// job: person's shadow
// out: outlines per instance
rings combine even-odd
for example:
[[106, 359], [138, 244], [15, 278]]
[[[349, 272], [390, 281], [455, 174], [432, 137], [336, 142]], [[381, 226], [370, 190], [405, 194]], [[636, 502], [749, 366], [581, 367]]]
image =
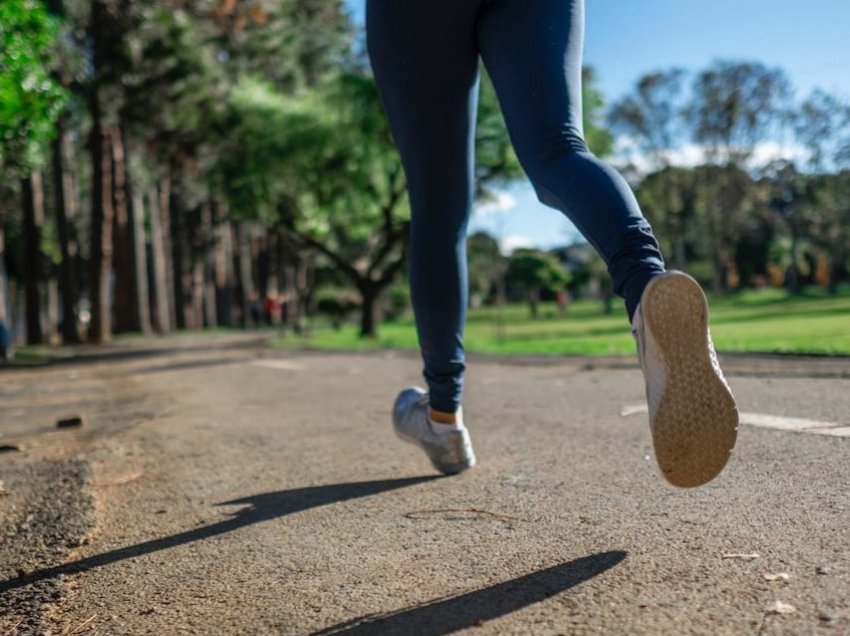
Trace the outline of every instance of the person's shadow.
[[329, 634], [368, 635], [438, 636], [479, 625], [486, 621], [500, 617], [541, 601], [571, 588], [617, 565], [626, 558], [627, 553], [623, 551], [611, 551], [591, 555], [544, 569], [494, 585], [460, 595], [439, 599], [391, 613], [368, 615], [315, 632], [314, 636]]
[[57, 566], [37, 570], [16, 578], [0, 581], [0, 593], [66, 574], [80, 573], [126, 559], [133, 558], [226, 533], [256, 523], [281, 517], [308, 509], [356, 498], [364, 497], [440, 478], [438, 475], [420, 477], [335, 484], [300, 488], [261, 494], [224, 502], [216, 505], [247, 505], [227, 519], [183, 532], [102, 553]]
[[[342, 633], [349, 634], [418, 634], [432, 636], [445, 634], [499, 617], [540, 601], [577, 585], [615, 566], [627, 556], [624, 551], [612, 551], [588, 556], [541, 570], [501, 583], [457, 596], [443, 598], [388, 614], [368, 615], [327, 628], [316, 634]], [[308, 487], [261, 494], [224, 502], [217, 505], [243, 505], [247, 506], [222, 521], [77, 560], [61, 565], [38, 570], [0, 582], [0, 594], [12, 590], [67, 574], [80, 573], [117, 562], [220, 535], [256, 523], [281, 517], [311, 508], [376, 494], [441, 478], [436, 476], [347, 483]]]

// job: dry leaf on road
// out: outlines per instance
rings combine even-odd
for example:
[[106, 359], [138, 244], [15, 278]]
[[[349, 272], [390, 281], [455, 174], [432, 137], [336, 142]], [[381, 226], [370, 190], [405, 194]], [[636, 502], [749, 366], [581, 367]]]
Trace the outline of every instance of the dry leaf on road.
[[794, 606], [777, 600], [772, 605], [768, 607], [767, 611], [771, 614], [788, 614], [793, 613], [797, 610]]

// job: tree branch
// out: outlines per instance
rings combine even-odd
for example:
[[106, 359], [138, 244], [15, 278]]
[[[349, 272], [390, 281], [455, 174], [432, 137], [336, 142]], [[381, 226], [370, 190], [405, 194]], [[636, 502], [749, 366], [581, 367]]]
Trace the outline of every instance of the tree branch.
[[371, 261], [367, 271], [367, 276], [371, 276], [374, 272], [385, 260], [400, 240], [406, 242], [410, 224], [410, 221], [403, 221], [398, 227], [391, 229], [387, 236], [383, 245]]
[[302, 247], [310, 247], [318, 251], [329, 258], [343, 273], [352, 279], [355, 283], [362, 278], [361, 273], [341, 256], [322, 243], [307, 235], [290, 228], [288, 231], [296, 242], [300, 243]]
[[400, 255], [397, 260], [390, 264], [385, 270], [383, 274], [378, 280], [376, 284], [379, 288], [383, 288], [391, 283], [407, 262], [409, 241], [405, 240], [402, 245], [402, 250]]
[[409, 227], [409, 222], [403, 222], [397, 228], [393, 218], [393, 211], [401, 200], [406, 190], [404, 180], [399, 178], [402, 173], [401, 166], [398, 165], [389, 178], [391, 186], [389, 199], [382, 207], [382, 213], [384, 221], [379, 235], [384, 234], [384, 242], [373, 259], [371, 259], [366, 274], [370, 278], [376, 268], [380, 266], [396, 244], [399, 238], [403, 238]]

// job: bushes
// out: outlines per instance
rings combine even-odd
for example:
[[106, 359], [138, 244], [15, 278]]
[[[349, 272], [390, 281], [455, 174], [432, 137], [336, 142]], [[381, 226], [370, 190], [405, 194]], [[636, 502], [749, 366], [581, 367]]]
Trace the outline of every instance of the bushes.
[[348, 319], [350, 315], [359, 309], [361, 303], [357, 295], [352, 292], [345, 290], [325, 290], [319, 295], [316, 307], [319, 314], [327, 316], [331, 323], [334, 329], [339, 330], [344, 322]]

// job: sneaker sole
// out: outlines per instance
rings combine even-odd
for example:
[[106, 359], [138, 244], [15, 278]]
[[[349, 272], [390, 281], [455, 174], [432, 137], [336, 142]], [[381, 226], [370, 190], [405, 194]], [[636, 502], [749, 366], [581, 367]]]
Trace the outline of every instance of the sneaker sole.
[[444, 475], [452, 475], [460, 473], [473, 467], [474, 463], [472, 461], [443, 465], [439, 465], [431, 459], [426, 449], [424, 449], [421, 443], [418, 439], [410, 437], [402, 433], [394, 426], [393, 427], [395, 434], [399, 439], [424, 451], [433, 467]]
[[671, 272], [652, 279], [644, 292], [642, 307], [644, 325], [657, 345], [666, 373], [665, 384], [651, 426], [654, 448], [660, 470], [669, 483], [684, 488], [700, 486], [714, 479], [727, 463], [737, 438], [738, 412], [734, 398], [712, 366], [708, 342], [708, 307], [705, 295], [697, 282], [685, 273]]

